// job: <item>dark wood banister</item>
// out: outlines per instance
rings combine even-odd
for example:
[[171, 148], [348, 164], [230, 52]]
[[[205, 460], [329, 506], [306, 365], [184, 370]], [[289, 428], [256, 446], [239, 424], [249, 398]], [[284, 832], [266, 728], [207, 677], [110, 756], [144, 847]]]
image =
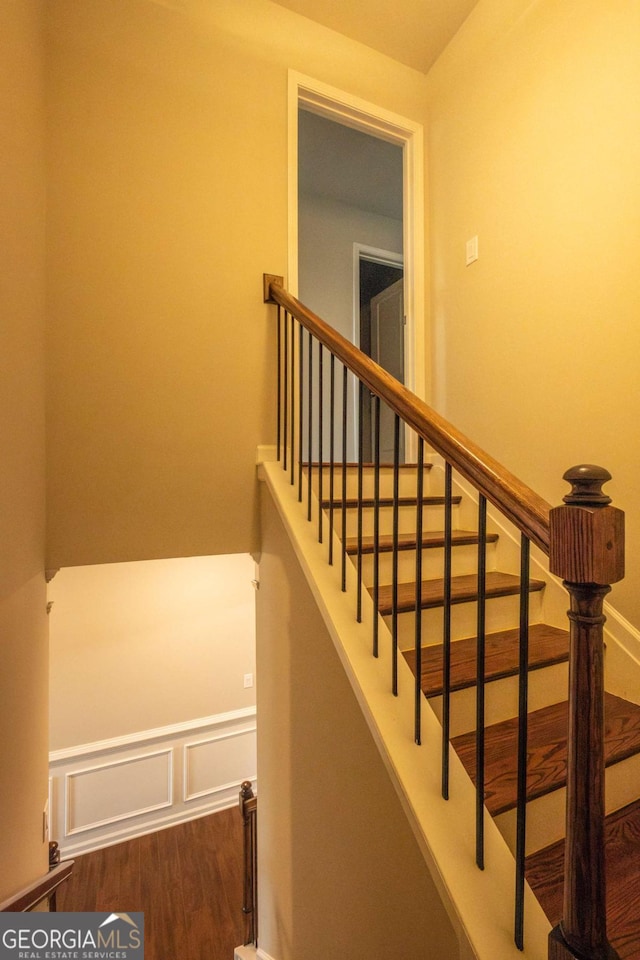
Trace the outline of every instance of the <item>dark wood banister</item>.
[[603, 602], [612, 584], [624, 578], [624, 513], [610, 504], [610, 498], [600, 489], [611, 477], [607, 470], [591, 465], [584, 465], [567, 471], [563, 478], [573, 485], [562, 506], [553, 508], [550, 519], [551, 545], [549, 564], [551, 572], [561, 577], [570, 597], [570, 639], [565, 871], [564, 876], [563, 918], [549, 937], [549, 960], [571, 960], [576, 957], [591, 960], [615, 960], [618, 956], [608, 941], [606, 907], [604, 711], [604, 628]]
[[256, 830], [257, 806], [257, 800], [250, 781], [244, 781], [241, 785], [239, 797], [239, 805], [243, 823], [243, 846], [244, 876], [243, 881], [244, 889], [242, 910], [245, 920], [245, 933], [244, 944], [257, 946], [258, 923], [257, 856], [257, 834]]
[[29, 911], [46, 899], [50, 899], [55, 893], [58, 887], [71, 876], [74, 864], [73, 860], [64, 861], [8, 899], [0, 903], [0, 912], [24, 912]]
[[272, 278], [267, 285], [270, 302], [278, 303], [291, 314], [361, 380], [367, 388], [387, 403], [391, 410], [428, 443], [483, 495], [501, 511], [515, 526], [548, 556], [549, 550], [549, 514], [552, 506], [459, 431], [407, 388], [289, 293]]
[[570, 597], [570, 652], [565, 869], [563, 919], [549, 934], [549, 960], [615, 960], [618, 956], [607, 938], [604, 818], [604, 627], [603, 602], [611, 584], [624, 578], [624, 513], [610, 505], [610, 498], [602, 492], [602, 484], [612, 478], [605, 469], [587, 464], [567, 470], [563, 478], [573, 485], [562, 506], [553, 508], [535, 493], [284, 289], [282, 278], [264, 274], [264, 300], [282, 306], [414, 430], [549, 557], [550, 571], [562, 578]]

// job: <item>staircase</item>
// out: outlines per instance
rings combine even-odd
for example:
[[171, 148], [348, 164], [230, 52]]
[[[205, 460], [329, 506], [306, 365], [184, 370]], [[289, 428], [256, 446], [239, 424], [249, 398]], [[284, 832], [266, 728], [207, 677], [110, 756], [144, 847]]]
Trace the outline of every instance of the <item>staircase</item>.
[[[611, 477], [605, 469], [588, 465], [570, 468], [563, 477], [571, 486], [561, 506], [553, 507], [282, 288], [281, 278], [264, 275], [264, 301], [278, 304], [277, 469], [263, 468], [330, 633], [422, 847], [475, 956], [507, 958], [516, 949], [553, 960], [613, 960], [617, 957], [640, 957], [640, 897], [632, 881], [640, 858], [640, 707], [622, 696], [640, 688], [640, 665], [631, 648], [616, 642], [606, 653], [613, 686], [605, 693], [604, 597], [624, 575], [624, 516], [601, 488]], [[381, 423], [393, 423], [393, 465], [380, 464]], [[364, 465], [364, 403], [371, 403], [373, 465]], [[420, 756], [407, 750], [407, 707], [413, 698], [413, 743], [430, 742]], [[469, 875], [469, 813], [475, 793], [475, 874]], [[415, 466], [400, 465], [400, 449], [417, 450]], [[356, 464], [347, 464], [347, 449], [356, 446]], [[528, 947], [524, 931], [525, 912], [531, 917]], [[321, 565], [342, 566], [341, 579]], [[510, 861], [515, 864], [515, 885], [509, 886]]]
[[[529, 687], [527, 797], [528, 811], [526, 877], [553, 927], [562, 919], [568, 706], [567, 691], [568, 631], [540, 620], [530, 625], [528, 652]], [[607, 692], [605, 698], [605, 758], [607, 769], [606, 855], [607, 859], [607, 915], [609, 939], [621, 958], [640, 959], [640, 822], [640, 706]], [[520, 579], [512, 572], [493, 568], [500, 559], [499, 534], [495, 529], [486, 535], [490, 567], [486, 574], [487, 620], [484, 655], [484, 673], [487, 724], [484, 736], [484, 803], [509, 845], [515, 852], [518, 742], [517, 689], [520, 631], [517, 625], [504, 628], [505, 619], [514, 614], [502, 600], [520, 594]], [[477, 637], [469, 632], [477, 599], [477, 575], [467, 569], [477, 561], [478, 533], [468, 529], [453, 529], [454, 573], [451, 583], [452, 604], [461, 608], [453, 627], [455, 635], [451, 642], [450, 673], [452, 745], [472, 781], [476, 782], [476, 733]], [[441, 634], [441, 624], [435, 622], [444, 605], [444, 578], [432, 574], [441, 569], [445, 533], [438, 527], [443, 497], [439, 494], [424, 496], [426, 531], [422, 534], [423, 570], [427, 571], [420, 590], [422, 613], [421, 690], [438, 717], [442, 717], [443, 679], [443, 643], [428, 640]], [[416, 581], [409, 579], [416, 568], [417, 534], [406, 530], [398, 536], [398, 552], [402, 554], [397, 595], [398, 635], [404, 658], [415, 676], [417, 654], [410, 645], [415, 634]], [[378, 590], [378, 611], [389, 625], [393, 606], [393, 588], [390, 578], [390, 560], [393, 550], [393, 535], [385, 531], [378, 536], [381, 581]], [[362, 564], [364, 584], [372, 594], [374, 538], [371, 532], [372, 517], [364, 513], [361, 540], [351, 534], [346, 540], [346, 552], [355, 564], [359, 553], [370, 561]], [[351, 513], [346, 529], [354, 529], [357, 496], [335, 499], [334, 508], [341, 514], [343, 506]], [[390, 526], [391, 496], [387, 497], [382, 480], [380, 529], [386, 531]], [[532, 594], [544, 594], [545, 580], [531, 577], [528, 588]], [[403, 467], [405, 489], [415, 482], [416, 465]], [[403, 507], [415, 507], [416, 497], [403, 496]], [[459, 495], [453, 499], [458, 511], [467, 513]], [[535, 616], [543, 618], [543, 605], [537, 606]], [[390, 474], [391, 467], [382, 465], [381, 475]], [[491, 630], [492, 622], [499, 622], [501, 629]]]

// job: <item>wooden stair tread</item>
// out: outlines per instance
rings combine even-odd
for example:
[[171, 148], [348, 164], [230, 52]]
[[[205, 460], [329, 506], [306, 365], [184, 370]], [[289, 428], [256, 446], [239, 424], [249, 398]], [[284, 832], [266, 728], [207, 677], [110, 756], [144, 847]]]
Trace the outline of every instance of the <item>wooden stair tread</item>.
[[[528, 719], [528, 756], [527, 799], [531, 800], [564, 786], [566, 782], [566, 762], [568, 703], [564, 701], [530, 713]], [[485, 804], [493, 817], [516, 807], [517, 795], [517, 746], [518, 724], [516, 717], [485, 728]], [[640, 706], [605, 692], [605, 762], [607, 766], [640, 752]], [[475, 781], [476, 764], [475, 751], [475, 730], [455, 738], [451, 742], [470, 776]]]
[[[321, 502], [322, 509], [327, 510], [333, 502], [334, 509], [341, 509], [343, 506], [348, 509], [352, 509], [357, 508], [359, 502], [357, 497], [350, 497], [345, 500], [340, 497], [332, 499], [328, 498], [323, 498]], [[445, 496], [425, 496], [422, 498], [423, 506], [440, 506], [445, 504]], [[398, 498], [398, 504], [400, 507], [417, 506], [417, 497], [404, 496]], [[380, 497], [377, 501], [380, 507], [390, 507], [394, 505], [394, 497]], [[363, 497], [361, 501], [363, 507], [374, 507], [377, 500], [373, 497]], [[461, 496], [452, 496], [452, 504], [456, 505], [461, 502]]]
[[[640, 800], [635, 802], [607, 816], [605, 824], [607, 900], [607, 921], [609, 938], [622, 960], [640, 960]], [[529, 856], [526, 861], [526, 877], [553, 927], [559, 922], [562, 916], [564, 857], [565, 841], [561, 840]]]
[[[478, 533], [473, 531], [453, 530], [452, 535], [452, 542], [454, 546], [478, 544]], [[440, 548], [444, 546], [444, 531], [439, 531], [423, 533], [422, 544], [423, 548]], [[415, 550], [417, 543], [417, 537], [415, 533], [398, 535], [398, 550], [402, 551], [409, 550]], [[393, 535], [380, 535], [378, 545], [380, 552], [392, 552], [394, 545]], [[375, 552], [375, 541], [373, 537], [362, 537], [361, 552], [365, 554], [371, 554]], [[358, 537], [349, 537], [346, 542], [346, 551], [348, 555], [358, 554]], [[498, 534], [487, 534], [486, 541], [492, 543], [498, 541]]]
[[[519, 668], [519, 648], [520, 634], [519, 627], [488, 634], [485, 639], [485, 679], [489, 681], [517, 675]], [[568, 631], [544, 624], [532, 624], [529, 628], [529, 669], [538, 669], [568, 660], [569, 636]], [[459, 690], [474, 686], [477, 678], [476, 664], [477, 648], [477, 639], [472, 637], [451, 642], [451, 655], [450, 690]], [[422, 690], [427, 697], [440, 696], [443, 691], [443, 644], [422, 647]], [[415, 650], [404, 651], [404, 656], [415, 675]]]
[[[517, 594], [520, 590], [520, 579], [515, 575], [494, 571], [486, 574], [486, 597], [493, 598]], [[473, 601], [477, 598], [477, 574], [460, 575], [452, 578], [451, 585], [452, 603], [456, 604]], [[422, 582], [421, 591], [421, 607], [425, 609], [442, 606], [444, 601], [444, 580], [439, 578]], [[416, 581], [398, 584], [398, 612], [408, 612], [415, 609]], [[378, 610], [383, 615], [390, 615], [393, 610], [393, 588], [391, 584], [379, 586], [378, 599]], [[529, 583], [530, 592], [544, 589], [544, 581], [531, 579]], [[373, 592], [371, 587], [368, 592]]]

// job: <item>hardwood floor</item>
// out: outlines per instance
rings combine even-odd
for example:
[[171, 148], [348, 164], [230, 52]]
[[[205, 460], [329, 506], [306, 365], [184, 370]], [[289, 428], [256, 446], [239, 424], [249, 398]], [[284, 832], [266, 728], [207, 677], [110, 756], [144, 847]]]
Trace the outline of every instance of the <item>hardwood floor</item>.
[[145, 960], [232, 960], [234, 948], [242, 943], [244, 934], [242, 907], [242, 833], [240, 813], [236, 807], [76, 858], [73, 877], [59, 890], [58, 911], [144, 912], [145, 934]]

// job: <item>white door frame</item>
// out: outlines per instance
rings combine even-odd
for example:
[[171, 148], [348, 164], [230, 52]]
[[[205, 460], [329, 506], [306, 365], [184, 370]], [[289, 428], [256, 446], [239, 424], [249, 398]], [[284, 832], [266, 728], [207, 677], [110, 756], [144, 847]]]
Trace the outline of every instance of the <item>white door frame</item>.
[[298, 290], [298, 111], [301, 105], [309, 111], [401, 146], [403, 151], [403, 227], [404, 301], [407, 320], [405, 330], [405, 384], [420, 397], [426, 400], [425, 303], [424, 214], [424, 141], [422, 125], [295, 71], [289, 70], [288, 221], [288, 287], [295, 296]]

